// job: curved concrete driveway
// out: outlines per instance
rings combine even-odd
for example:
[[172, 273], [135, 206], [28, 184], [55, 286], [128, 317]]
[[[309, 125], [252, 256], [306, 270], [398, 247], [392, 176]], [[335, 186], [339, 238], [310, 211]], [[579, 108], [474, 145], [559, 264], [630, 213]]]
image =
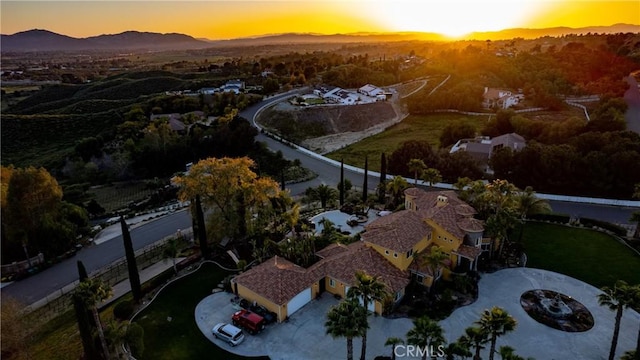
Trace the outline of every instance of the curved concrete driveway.
[[[498, 339], [498, 346], [507, 345], [514, 347], [519, 355], [539, 359], [607, 359], [614, 323], [614, 312], [598, 305], [596, 296], [602, 292], [593, 286], [565, 275], [543, 270], [527, 268], [503, 269], [493, 274], [484, 274], [479, 284], [480, 294], [479, 299], [471, 305], [458, 309], [448, 318], [440, 322], [448, 342], [454, 341], [479, 318], [482, 311], [493, 306], [503, 307], [519, 321], [515, 331]], [[214, 338], [210, 330], [217, 322], [229, 322], [234, 309], [230, 301], [232, 294], [219, 293], [208, 296], [198, 304], [195, 310], [196, 322], [205, 336], [217, 345], [236, 354], [250, 356], [267, 355], [272, 359], [333, 359], [346, 357], [346, 341], [342, 339], [333, 339], [325, 334], [324, 324], [329, 307], [339, 302], [330, 295], [325, 293], [319, 300], [314, 300], [294, 315], [286, 323], [270, 325], [264, 332], [256, 336], [247, 335], [246, 341], [234, 348]], [[592, 314], [596, 323], [591, 330], [580, 333], [567, 333], [542, 325], [528, 316], [520, 305], [520, 295], [525, 291], [539, 288], [553, 290], [571, 296], [586, 306]], [[381, 317], [371, 317], [368, 339], [368, 357], [373, 358], [379, 355], [389, 355], [390, 349], [383, 344], [388, 337], [406, 338], [406, 333], [412, 326], [410, 318], [388, 319]], [[622, 322], [616, 358], [620, 357], [624, 352], [635, 348], [640, 322], [640, 315], [632, 310], [626, 310]], [[360, 352], [360, 339], [355, 339], [354, 344], [354, 355]], [[488, 355], [485, 349], [484, 358]]]

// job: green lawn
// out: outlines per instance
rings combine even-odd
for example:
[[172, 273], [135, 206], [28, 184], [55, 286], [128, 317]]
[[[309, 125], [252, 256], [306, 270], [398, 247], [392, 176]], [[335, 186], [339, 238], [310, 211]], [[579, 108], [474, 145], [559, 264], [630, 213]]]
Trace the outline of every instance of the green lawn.
[[369, 169], [373, 171], [380, 171], [380, 153], [385, 152], [388, 156], [404, 142], [411, 140], [417, 140], [426, 141], [435, 147], [439, 147], [439, 138], [445, 126], [458, 121], [473, 125], [479, 132], [488, 118], [487, 116], [470, 116], [458, 114], [442, 113], [436, 114], [424, 115], [410, 115], [400, 123], [395, 125], [380, 133], [367, 138], [363, 140], [327, 155], [330, 158], [337, 160], [344, 158], [345, 164], [361, 167], [363, 167], [365, 155], [368, 155], [369, 161]]
[[[179, 280], [165, 288], [157, 297], [152, 304], [136, 317], [135, 321], [144, 328], [144, 339], [145, 347], [143, 355], [140, 359], [172, 359], [248, 359], [230, 353], [223, 350], [212, 343], [204, 336], [197, 326], [194, 317], [195, 307], [203, 298], [211, 294], [211, 289], [215, 287], [228, 273], [221, 270], [215, 265], [206, 263], [196, 273]], [[168, 317], [173, 318], [169, 323]]]
[[640, 284], [640, 256], [635, 253], [612, 237], [596, 231], [551, 224], [530, 222], [524, 227], [523, 243], [527, 257], [527, 267], [546, 269], [571, 276], [598, 287], [607, 286], [612, 286], [616, 280], [624, 280], [631, 284]]

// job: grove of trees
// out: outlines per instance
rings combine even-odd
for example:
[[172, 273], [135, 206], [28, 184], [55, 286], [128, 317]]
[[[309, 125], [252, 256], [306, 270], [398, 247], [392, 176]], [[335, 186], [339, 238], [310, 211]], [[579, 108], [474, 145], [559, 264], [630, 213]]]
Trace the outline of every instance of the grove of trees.
[[79, 234], [88, 233], [88, 216], [86, 211], [82, 208], [64, 201], [62, 189], [55, 178], [45, 168], [14, 168], [10, 166], [1, 168], [1, 190], [2, 246], [2, 264], [25, 260], [27, 256], [32, 257], [40, 253], [44, 254], [46, 260], [50, 260], [70, 250], [76, 243], [76, 238]]

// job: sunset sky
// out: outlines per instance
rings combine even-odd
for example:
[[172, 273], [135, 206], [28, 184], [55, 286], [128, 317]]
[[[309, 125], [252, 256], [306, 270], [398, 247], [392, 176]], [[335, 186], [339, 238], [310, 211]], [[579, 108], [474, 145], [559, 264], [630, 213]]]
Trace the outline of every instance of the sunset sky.
[[491, 1], [455, 0], [412, 0], [387, 1], [355, 0], [247, 1], [241, 0], [207, 1], [9, 1], [1, 0], [0, 5], [0, 29], [3, 35], [36, 28], [48, 30], [75, 37], [85, 37], [133, 30], [165, 33], [170, 32], [184, 33], [198, 38], [225, 39], [291, 32], [331, 34], [338, 33], [404, 31], [436, 32], [451, 36], [459, 36], [474, 31], [491, 31], [517, 27], [538, 28], [561, 26], [578, 27], [624, 23], [640, 25], [640, 2], [636, 0], [629, 1], [551, 0], [495, 0]]

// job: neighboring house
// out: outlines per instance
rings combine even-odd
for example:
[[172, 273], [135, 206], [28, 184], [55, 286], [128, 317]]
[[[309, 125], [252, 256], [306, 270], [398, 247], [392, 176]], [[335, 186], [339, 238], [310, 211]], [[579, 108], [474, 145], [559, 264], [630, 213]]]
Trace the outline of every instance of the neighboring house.
[[506, 109], [518, 104], [521, 99], [523, 99], [523, 95], [513, 95], [511, 91], [485, 87], [483, 97], [483, 107], [488, 108]]
[[205, 95], [209, 95], [213, 94], [217, 92], [220, 92], [220, 89], [218, 88], [200, 88], [202, 89], [198, 90], [199, 93]]
[[315, 89], [313, 93], [318, 96], [322, 98], [328, 103], [338, 104], [345, 105], [353, 105], [361, 102], [362, 100], [358, 94], [341, 88], [340, 87], [336, 87], [330, 90], [326, 87], [320, 87]]
[[381, 89], [375, 86], [370, 84], [367, 84], [358, 89], [359, 94], [360, 93], [371, 97], [376, 97], [379, 95], [384, 95], [384, 91]]
[[182, 120], [186, 118], [192, 121], [186, 121], [192, 123], [203, 122], [205, 118], [204, 112], [200, 111], [194, 111], [189, 113], [181, 114], [177, 113], [163, 114], [152, 114], [150, 117], [150, 121], [153, 121], [157, 119], [165, 119], [168, 121], [170, 128], [174, 131], [179, 133], [183, 133], [187, 132], [191, 125], [187, 126]]
[[153, 114], [149, 117], [152, 122], [158, 119], [166, 119], [168, 122], [171, 129], [176, 132], [183, 133], [185, 132], [186, 128], [185, 124], [181, 121], [182, 115], [178, 113], [173, 113], [169, 114]]
[[493, 173], [489, 166], [489, 160], [494, 152], [502, 148], [507, 147], [511, 148], [514, 151], [520, 151], [526, 147], [526, 140], [521, 136], [516, 133], [510, 133], [491, 138], [485, 136], [477, 137], [473, 139], [461, 139], [452, 146], [450, 153], [454, 153], [458, 151], [465, 151], [473, 157], [483, 169], [487, 173]]
[[239, 94], [239, 93], [244, 91], [245, 87], [245, 82], [238, 79], [234, 80], [231, 80], [227, 81], [225, 85], [224, 85], [220, 88], [222, 92], [234, 92], [235, 94]]
[[[350, 286], [354, 285], [356, 271], [363, 271], [370, 275], [377, 276], [385, 285], [391, 297], [382, 303], [377, 301], [371, 304], [369, 310], [381, 315], [389, 307], [401, 300], [412, 276], [420, 285], [431, 286], [434, 280], [441, 276], [448, 278], [452, 272], [476, 271], [478, 258], [484, 248], [489, 251], [490, 242], [482, 237], [484, 229], [482, 222], [473, 218], [476, 210], [459, 199], [453, 191], [425, 192], [416, 188], [405, 189], [405, 210], [381, 217], [366, 226], [360, 241], [349, 245], [333, 244], [317, 252], [318, 262], [306, 269], [296, 265], [281, 257], [274, 257], [232, 279], [233, 289], [237, 295], [250, 301], [259, 303], [278, 315], [278, 321], [283, 321], [320, 294], [326, 292], [345, 298]], [[448, 256], [444, 269], [435, 274], [423, 264], [422, 258], [431, 247], [438, 245]]]

